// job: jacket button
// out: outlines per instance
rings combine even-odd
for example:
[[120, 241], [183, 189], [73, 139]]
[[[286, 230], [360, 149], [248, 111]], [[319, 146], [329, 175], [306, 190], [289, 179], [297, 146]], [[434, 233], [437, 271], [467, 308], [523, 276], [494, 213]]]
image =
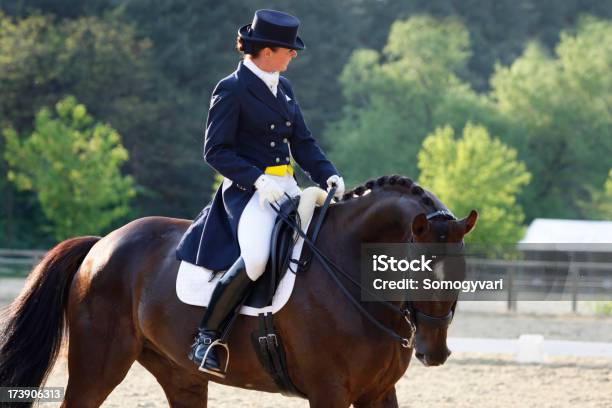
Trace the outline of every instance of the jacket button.
[[290, 161], [290, 157], [286, 157], [286, 161], [289, 162]]
[[274, 130], [275, 129], [275, 125], [273, 124], [271, 124], [270, 127], [271, 130]]
[[277, 163], [280, 162], [280, 158], [276, 157], [278, 158], [275, 159]]
[[286, 138], [284, 138], [283, 141], [284, 143], [288, 143], [288, 139]]
[[292, 125], [290, 121], [287, 121], [286, 124], [287, 127], [290, 127]]
[[275, 147], [275, 143], [273, 140], [270, 144], [271, 147]]

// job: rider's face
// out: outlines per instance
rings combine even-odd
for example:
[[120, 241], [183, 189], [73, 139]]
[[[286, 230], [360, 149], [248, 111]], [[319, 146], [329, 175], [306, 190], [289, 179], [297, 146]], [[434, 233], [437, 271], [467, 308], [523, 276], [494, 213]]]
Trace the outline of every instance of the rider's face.
[[265, 48], [262, 52], [267, 67], [266, 71], [273, 72], [277, 71], [282, 72], [286, 70], [288, 65], [292, 59], [297, 56], [297, 50], [281, 47], [277, 47], [275, 51], [270, 48]]

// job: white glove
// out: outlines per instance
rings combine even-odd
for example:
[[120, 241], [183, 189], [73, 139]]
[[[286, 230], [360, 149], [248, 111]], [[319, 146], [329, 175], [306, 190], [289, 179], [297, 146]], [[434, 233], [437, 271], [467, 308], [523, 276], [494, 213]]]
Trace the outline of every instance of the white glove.
[[333, 184], [335, 184], [337, 188], [336, 187], [336, 191], [334, 195], [335, 198], [339, 199], [344, 195], [345, 189], [343, 178], [338, 175], [331, 175], [327, 180], [328, 191], [330, 190]]
[[268, 176], [263, 174], [256, 180], [254, 185], [259, 193], [259, 203], [261, 208], [264, 208], [265, 201], [272, 203], [276, 202], [284, 196], [284, 192], [277, 182]]

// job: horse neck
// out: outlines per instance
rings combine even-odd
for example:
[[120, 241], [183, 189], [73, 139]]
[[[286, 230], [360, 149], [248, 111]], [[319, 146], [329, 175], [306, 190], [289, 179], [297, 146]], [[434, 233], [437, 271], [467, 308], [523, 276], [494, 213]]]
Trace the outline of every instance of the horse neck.
[[[318, 243], [323, 251], [331, 256], [336, 264], [341, 265], [344, 271], [351, 275], [353, 279], [360, 280], [360, 262], [362, 244], [371, 243], [393, 243], [408, 242], [411, 236], [411, 222], [415, 215], [424, 211], [416, 200], [400, 192], [387, 189], [380, 189], [363, 196], [338, 203], [331, 207], [321, 233], [321, 238]], [[357, 288], [350, 285], [353, 291]]]
[[382, 188], [373, 191], [361, 197], [351, 199], [336, 205], [334, 224], [341, 228], [336, 231], [343, 231], [342, 236], [336, 237], [342, 240], [346, 240], [354, 244], [371, 243], [407, 242], [410, 238], [411, 232], [410, 224], [416, 215], [427, 210], [419, 200], [399, 189]]
[[[408, 242], [411, 236], [411, 223], [414, 216], [425, 211], [419, 201], [398, 191], [380, 189], [360, 197], [341, 202], [331, 207], [320, 242], [324, 252], [330, 255], [334, 262], [355, 280], [359, 281], [361, 268], [360, 262], [361, 252], [361, 244], [368, 243], [390, 243]], [[361, 304], [380, 322], [398, 333], [404, 333], [407, 329], [404, 318], [375, 302], [366, 302]], [[360, 298], [360, 289], [343, 278], [340, 278], [356, 300]], [[339, 324], [345, 324], [348, 320], [344, 316], [339, 320]], [[362, 319], [361, 315], [353, 310], [356, 319]], [[396, 341], [389, 337], [389, 344], [396, 344]], [[330, 279], [329, 284], [331, 288], [336, 285]], [[400, 307], [402, 302], [394, 301], [393, 303]], [[337, 289], [328, 289], [336, 293]], [[335, 310], [331, 305], [329, 310]]]

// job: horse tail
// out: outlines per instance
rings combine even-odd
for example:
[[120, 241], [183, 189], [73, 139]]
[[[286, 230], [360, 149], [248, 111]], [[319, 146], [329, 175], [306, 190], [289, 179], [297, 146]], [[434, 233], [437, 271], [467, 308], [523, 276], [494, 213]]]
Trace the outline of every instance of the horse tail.
[[0, 387], [39, 387], [44, 383], [58, 355], [64, 334], [65, 320], [65, 307], [68, 296], [70, 284], [76, 272], [87, 254], [100, 237], [87, 236], [73, 238], [60, 243], [50, 250], [30, 274], [21, 293], [0, 315]]

